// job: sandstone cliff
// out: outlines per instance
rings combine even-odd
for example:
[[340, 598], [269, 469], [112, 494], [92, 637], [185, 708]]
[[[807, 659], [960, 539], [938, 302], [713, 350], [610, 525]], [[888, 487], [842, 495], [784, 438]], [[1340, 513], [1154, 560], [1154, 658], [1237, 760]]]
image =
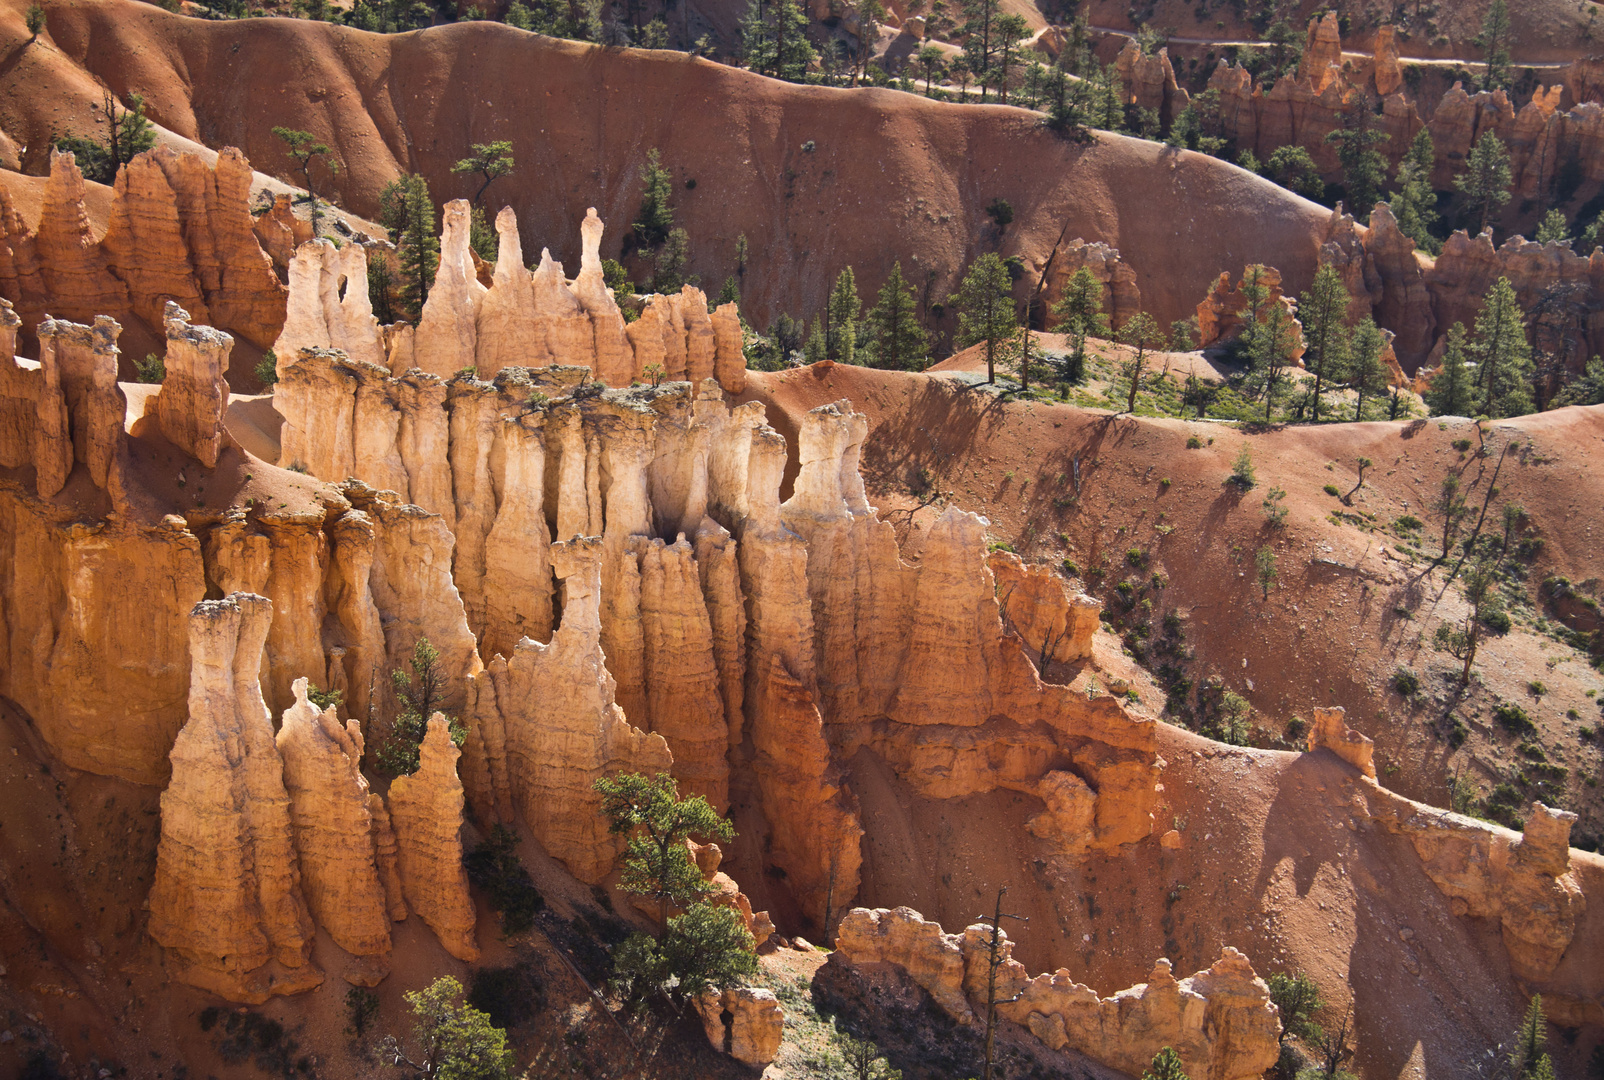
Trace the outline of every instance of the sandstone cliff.
[[[1012, 945], [1004, 931], [998, 933], [997, 1009], [1000, 1015], [1020, 1024], [1054, 1050], [1069, 1047], [1130, 1075], [1142, 1074], [1158, 1051], [1167, 1046], [1179, 1053], [1189, 1076], [1226, 1080], [1249, 1080], [1274, 1064], [1279, 1051], [1280, 1021], [1265, 984], [1242, 953], [1227, 946], [1214, 966], [1177, 982], [1166, 959], [1157, 960], [1149, 981], [1104, 999], [1089, 987], [1074, 981], [1067, 970], [1032, 977], [1011, 957]], [[951, 1016], [961, 1023], [980, 1023], [986, 997], [992, 928], [983, 924], [971, 925], [961, 935], [949, 934], [908, 907], [892, 910], [855, 908], [843, 919], [831, 963], [892, 964], [904, 969]]]

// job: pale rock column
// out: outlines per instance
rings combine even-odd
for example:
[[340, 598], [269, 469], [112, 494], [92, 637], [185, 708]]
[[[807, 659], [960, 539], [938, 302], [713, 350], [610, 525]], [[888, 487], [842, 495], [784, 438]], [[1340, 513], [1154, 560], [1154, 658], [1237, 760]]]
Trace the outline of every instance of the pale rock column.
[[47, 317], [38, 328], [42, 368], [57, 375], [63, 396], [71, 435], [73, 459], [86, 465], [95, 487], [107, 489], [117, 454], [124, 437], [127, 399], [117, 384], [119, 323], [107, 316], [96, 316], [93, 327]]
[[739, 394], [744, 391], [746, 380], [746, 360], [744, 352], [744, 338], [737, 306], [734, 302], [728, 302], [718, 307], [710, 316], [715, 342], [714, 374], [721, 387], [732, 394]]
[[646, 302], [638, 319], [626, 326], [626, 333], [633, 349], [637, 378], [648, 379], [648, 369], [654, 365], [662, 371], [661, 378], [667, 378], [667, 351], [665, 347], [665, 337], [669, 315], [668, 299], [660, 294], [654, 294]]
[[388, 357], [378, 321], [373, 312], [368, 285], [367, 250], [362, 244], [350, 242], [337, 249], [324, 251], [324, 278], [332, 287], [332, 300], [327, 317], [331, 338], [329, 344], [346, 352], [352, 359], [381, 368], [388, 368]]
[[415, 774], [397, 777], [389, 790], [388, 807], [399, 848], [399, 870], [409, 907], [429, 925], [448, 952], [459, 959], [471, 963], [480, 957], [475, 938], [475, 913], [462, 860], [461, 830], [465, 795], [456, 769], [460, 752], [452, 740], [446, 716], [436, 712], [430, 719], [420, 750], [420, 765]]
[[505, 663], [498, 660], [475, 678], [469, 724], [469, 757], [475, 758], [493, 811], [503, 790], [535, 838], [581, 880], [593, 884], [605, 879], [622, 847], [622, 838], [611, 834], [592, 784], [596, 778], [626, 771], [650, 775], [671, 770], [672, 758], [662, 736], [650, 735], [631, 725], [614, 700], [615, 681], [608, 671], [601, 645], [601, 541], [585, 539], [551, 545], [554, 568], [562, 582], [565, 602], [562, 619], [549, 645], [523, 638]]
[[279, 357], [280, 377], [274, 391], [274, 405], [284, 421], [280, 434], [280, 467], [304, 469], [313, 476], [336, 483], [355, 473], [355, 403], [359, 379], [342, 352], [319, 348], [305, 349], [296, 358]]
[[[341, 726], [332, 707], [320, 712], [307, 698], [308, 680], [302, 677], [294, 682], [295, 703], [284, 713], [277, 739], [305, 894], [312, 915], [342, 949], [357, 957], [386, 957], [391, 948], [389, 912], [377, 869], [368, 784], [360, 769], [363, 747], [359, 722], [353, 719]], [[371, 986], [389, 970], [387, 961], [364, 973], [364, 982]]]
[[664, 737], [674, 758], [673, 773], [684, 791], [702, 795], [722, 814], [729, 804], [728, 728], [714, 653], [713, 630], [703, 596], [698, 568], [691, 547], [682, 534], [673, 546], [655, 538], [645, 548], [640, 560], [641, 618], [644, 647], [644, 670], [650, 674], [645, 686], [652, 731]]
[[493, 281], [480, 306], [476, 322], [477, 361], [478, 377], [488, 380], [506, 366], [531, 367], [551, 363], [551, 357], [537, 311], [531, 275], [524, 265], [515, 210], [508, 205], [499, 212], [494, 223], [499, 236], [499, 246]]
[[547, 249], [542, 249], [541, 261], [532, 277], [532, 287], [538, 323], [545, 331], [546, 348], [552, 363], [590, 367], [594, 370], [596, 365], [596, 336], [590, 318], [564, 277], [562, 264], [554, 261]]
[[671, 298], [684, 327], [686, 356], [685, 377], [694, 385], [699, 386], [703, 380], [715, 377], [717, 344], [715, 331], [710, 318], [706, 294], [694, 286], [685, 285], [679, 293]]
[[[599, 248], [604, 226], [594, 208], [590, 208], [581, 226], [582, 256], [580, 272], [574, 283], [574, 292], [592, 323], [596, 354], [594, 370], [597, 377], [611, 387], [627, 387], [638, 373], [622, 314], [603, 276]], [[577, 361], [558, 355], [561, 362], [572, 363]]]
[[188, 312], [169, 300], [164, 308], [164, 325], [167, 343], [165, 360], [166, 374], [156, 398], [156, 409], [163, 435], [170, 443], [209, 468], [215, 467], [223, 440], [223, 419], [231, 396], [225, 376], [234, 340], [230, 335], [206, 326], [191, 326]]
[[289, 263], [288, 270], [289, 285], [284, 326], [274, 344], [278, 377], [282, 380], [303, 349], [329, 348], [331, 337], [324, 308], [323, 286], [324, 250], [333, 246], [327, 241], [320, 239], [299, 245]]
[[479, 307], [487, 291], [478, 281], [473, 265], [469, 246], [470, 208], [467, 200], [457, 199], [446, 204], [439, 262], [435, 280], [424, 306], [415, 337], [414, 364], [426, 372], [447, 378], [476, 364], [477, 342], [476, 324]]
[[401, 418], [398, 436], [402, 461], [408, 476], [408, 490], [400, 492], [408, 501], [444, 518], [448, 529], [455, 531], [456, 522], [449, 454], [449, 420], [446, 408], [447, 386], [439, 377], [419, 371], [412, 371], [399, 379], [397, 389]]
[[475, 380], [454, 379], [448, 388], [449, 450], [455, 513], [453, 574], [463, 599], [470, 628], [479, 636], [483, 636], [486, 616], [485, 543], [496, 517], [496, 491], [491, 475], [490, 461], [499, 425], [500, 400], [492, 386]]
[[148, 902], [150, 936], [170, 950], [180, 979], [236, 1001], [261, 1002], [274, 993], [295, 993], [318, 985], [323, 975], [308, 962], [314, 927], [300, 890], [299, 870], [292, 844], [289, 804], [271, 721], [256, 679], [272, 613], [269, 600], [246, 593], [221, 601], [201, 601], [191, 613], [189, 632], [191, 671], [189, 717], [171, 752], [172, 778], [161, 799], [162, 827], [155, 877]]
[[[379, 365], [350, 363], [346, 369], [357, 380], [352, 423], [353, 473], [371, 486], [381, 490], [393, 490], [404, 497], [409, 493], [410, 481], [401, 453], [400, 432], [402, 416], [398, 383]], [[332, 475], [323, 478], [336, 483], [346, 477]]]
[[724, 711], [728, 749], [733, 751], [742, 744], [744, 719], [744, 688], [746, 673], [746, 607], [741, 590], [737, 543], [730, 533], [711, 518], [704, 518], [695, 536], [695, 557], [712, 634], [712, 649]]
[[481, 654], [511, 656], [516, 643], [523, 637], [549, 642], [553, 626], [553, 581], [550, 558], [550, 535], [543, 507], [544, 481], [544, 419], [541, 413], [502, 418], [499, 439], [503, 457], [502, 500], [485, 544], [486, 618]]
[[343, 630], [344, 646], [343, 664], [348, 691], [346, 698], [349, 715], [360, 718], [369, 717], [372, 691], [378, 688], [381, 681], [388, 682], [388, 671], [384, 669], [386, 649], [381, 617], [372, 597], [370, 579], [375, 551], [375, 535], [373, 520], [363, 511], [352, 509], [338, 517], [329, 528], [331, 569], [325, 584], [328, 610], [334, 615]]

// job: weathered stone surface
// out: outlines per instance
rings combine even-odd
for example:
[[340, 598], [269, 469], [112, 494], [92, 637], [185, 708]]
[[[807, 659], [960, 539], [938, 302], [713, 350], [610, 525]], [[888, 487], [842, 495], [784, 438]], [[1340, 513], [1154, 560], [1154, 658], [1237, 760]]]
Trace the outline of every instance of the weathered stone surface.
[[647, 734], [632, 726], [614, 700], [615, 681], [606, 668], [600, 640], [601, 549], [598, 540], [577, 540], [552, 545], [552, 556], [565, 598], [562, 620], [549, 644], [521, 639], [510, 658], [496, 657], [485, 671], [470, 680], [466, 717], [469, 727], [464, 774], [477, 812], [484, 818], [513, 825], [520, 817], [543, 847], [582, 880], [594, 884], [607, 877], [623, 841], [610, 833], [592, 785], [596, 778], [626, 771], [651, 775], [671, 769], [671, 757], [661, 736]]
[[1076, 238], [1060, 244], [1053, 254], [1051, 265], [1048, 269], [1048, 283], [1044, 291], [1047, 296], [1059, 296], [1071, 278], [1081, 269], [1087, 269], [1103, 285], [1102, 310], [1113, 326], [1122, 326], [1126, 320], [1142, 310], [1142, 299], [1135, 270], [1123, 259], [1119, 250], [1101, 242], [1089, 242]]
[[499, 238], [499, 247], [492, 284], [480, 303], [476, 319], [476, 361], [479, 378], [489, 378], [506, 366], [532, 366], [553, 362], [536, 307], [531, 273], [524, 265], [516, 214], [511, 207], [504, 207], [496, 217], [495, 225]]
[[360, 725], [355, 719], [341, 725], [332, 706], [321, 711], [307, 699], [308, 680], [304, 677], [294, 681], [295, 704], [284, 712], [276, 741], [283, 764], [283, 774], [306, 901], [312, 915], [341, 948], [356, 956], [386, 956], [391, 949], [390, 913], [378, 870], [368, 784], [360, 769], [364, 749]]
[[696, 999], [695, 1004], [710, 1043], [714, 1048], [755, 1069], [765, 1066], [777, 1057], [783, 1037], [784, 1015], [773, 991], [763, 988], [739, 987], [720, 992], [706, 991]]
[[[90, 326], [49, 318], [38, 327], [42, 371], [46, 371], [46, 383], [59, 382], [72, 440], [72, 460], [84, 464], [95, 487], [110, 488], [124, 438], [127, 400], [117, 383], [119, 323], [107, 316], [97, 316]], [[39, 478], [39, 492], [42, 497], [55, 494], [66, 483], [66, 471], [57, 476]], [[42, 459], [55, 466], [60, 459], [48, 454]]]
[[309, 963], [313, 926], [300, 888], [300, 873], [292, 842], [290, 807], [271, 721], [256, 678], [272, 614], [270, 601], [258, 596], [237, 593], [226, 600], [197, 603], [190, 617], [190, 716], [172, 749], [172, 780], [161, 798], [162, 828], [154, 883], [148, 900], [151, 937], [169, 949], [180, 979], [234, 1000], [260, 1002], [272, 994], [298, 992], [320, 983], [323, 975]]
[[1091, 597], [1074, 589], [1047, 564], [1026, 565], [1012, 552], [996, 551], [987, 556], [987, 564], [993, 575], [1005, 628], [1018, 637], [1045, 680], [1053, 662], [1069, 662], [1082, 659], [1091, 655], [1092, 639], [1098, 627], [1102, 604]]
[[50, 176], [45, 189], [35, 248], [53, 312], [74, 319], [89, 321], [103, 315], [117, 315], [129, 310], [127, 287], [109, 271], [106, 258], [94, 238], [85, 204], [85, 182], [72, 153], [52, 150]]
[[[1090, 987], [1075, 982], [1066, 969], [1032, 978], [1012, 956], [1012, 944], [1003, 930], [997, 945], [1002, 960], [996, 983], [999, 1014], [1026, 1027], [1052, 1049], [1070, 1048], [1126, 1073], [1140, 1074], [1159, 1050], [1170, 1046], [1180, 1055], [1189, 1075], [1224, 1080], [1249, 1080], [1275, 1063], [1279, 1050], [1280, 1022], [1266, 986], [1243, 954], [1228, 946], [1212, 967], [1178, 983], [1167, 959], [1158, 960], [1149, 981], [1102, 1000]], [[962, 935], [949, 935], [911, 909], [856, 909], [843, 919], [834, 957], [853, 965], [888, 963], [903, 968], [958, 1022], [972, 1023], [986, 998], [992, 928], [983, 924], [969, 926]]]
[[388, 794], [388, 809], [398, 845], [399, 872], [406, 899], [412, 910], [428, 924], [448, 952], [469, 963], [479, 958], [479, 949], [474, 939], [475, 913], [463, 864], [460, 831], [463, 823], [464, 795], [456, 766], [461, 753], [453, 742], [445, 715], [436, 712], [430, 719], [420, 753], [420, 766], [414, 774], [395, 778]]
[[1369, 778], [1374, 779], [1376, 772], [1373, 762], [1374, 743], [1371, 739], [1348, 727], [1345, 720], [1345, 709], [1315, 707], [1314, 720], [1309, 732], [1307, 746], [1310, 752], [1325, 748], [1347, 761]]
[[234, 339], [229, 335], [206, 326], [191, 325], [189, 313], [169, 301], [163, 314], [167, 341], [166, 374], [154, 401], [162, 432], [170, 444], [209, 468], [214, 468], [224, 439], [223, 420], [231, 396], [225, 376]]
[[468, 201], [459, 199], [445, 204], [438, 269], [419, 321], [414, 348], [414, 364], [425, 372], [445, 378], [476, 365], [478, 309], [488, 291], [479, 281], [472, 263], [469, 241], [470, 209]]

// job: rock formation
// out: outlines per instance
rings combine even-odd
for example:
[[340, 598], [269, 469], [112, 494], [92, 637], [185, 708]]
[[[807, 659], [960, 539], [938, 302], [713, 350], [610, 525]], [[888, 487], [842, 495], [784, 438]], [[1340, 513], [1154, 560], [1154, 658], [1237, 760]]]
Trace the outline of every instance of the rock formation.
[[300, 873], [292, 841], [290, 804], [268, 712], [256, 678], [272, 614], [271, 602], [262, 597], [236, 593], [227, 600], [197, 603], [190, 617], [190, 717], [172, 748], [172, 779], [161, 798], [162, 831], [154, 883], [148, 900], [150, 936], [169, 949], [180, 979], [234, 1000], [259, 1002], [276, 993], [294, 993], [319, 983], [323, 975], [309, 962], [313, 925], [301, 892]]
[[167, 343], [165, 376], [154, 402], [163, 436], [176, 448], [210, 468], [214, 468], [224, 439], [223, 420], [231, 394], [225, 377], [233, 344], [232, 336], [208, 327], [190, 325], [190, 314], [169, 300], [163, 312]]
[[173, 300], [199, 321], [222, 327], [262, 348], [272, 344], [284, 319], [285, 291], [258, 239], [248, 205], [252, 174], [249, 162], [234, 148], [220, 150], [215, 166], [162, 145], [139, 155], [119, 169], [106, 237], [97, 242], [87, 218], [84, 181], [71, 153], [54, 152], [37, 230], [31, 234], [8, 200], [0, 197], [0, 294], [14, 303], [30, 336], [48, 312], [85, 323], [103, 315], [147, 327], [153, 340], [162, 339], [164, 303]]
[[624, 841], [610, 833], [593, 780], [625, 771], [651, 775], [669, 770], [672, 760], [664, 740], [634, 728], [614, 700], [616, 682], [606, 668], [600, 642], [601, 550], [597, 540], [574, 540], [553, 545], [552, 552], [566, 597], [561, 624], [548, 645], [524, 638], [508, 660], [498, 657], [471, 682], [466, 718], [470, 727], [463, 773], [479, 816], [511, 825], [521, 818], [545, 849], [585, 882], [596, 883], [608, 875]]
[[459, 754], [444, 714], [436, 713], [430, 718], [420, 754], [420, 766], [414, 774], [396, 777], [388, 794], [388, 807], [398, 846], [400, 879], [408, 904], [431, 928], [449, 953], [469, 963], [478, 959], [479, 950], [474, 939], [475, 913], [463, 864], [460, 834], [463, 820], [464, 794], [457, 770]]
[[711, 1046], [758, 1070], [767, 1065], [778, 1055], [784, 1032], [784, 1014], [773, 991], [761, 988], [739, 987], [720, 992], [706, 991], [694, 1001]]
[[1126, 320], [1143, 310], [1141, 294], [1135, 270], [1122, 258], [1119, 250], [1101, 242], [1091, 242], [1077, 238], [1061, 244], [1054, 251], [1048, 271], [1048, 282], [1043, 291], [1045, 296], [1058, 297], [1072, 276], [1081, 269], [1088, 269], [1103, 286], [1102, 311], [1108, 318], [1111, 326], [1122, 326]]
[[[1229, 272], [1222, 273], [1210, 291], [1197, 306], [1196, 315], [1199, 331], [1199, 346], [1205, 348], [1232, 340], [1239, 336], [1248, 317], [1250, 303], [1243, 290], [1249, 268], [1244, 270], [1244, 277], [1233, 289]], [[1282, 279], [1278, 271], [1270, 267], [1263, 267], [1259, 284], [1268, 292], [1258, 309], [1257, 320], [1261, 325], [1268, 320], [1275, 305], [1280, 305], [1292, 323], [1296, 342], [1293, 350], [1294, 358], [1301, 357], [1303, 350], [1301, 326], [1296, 319], [1296, 299], [1281, 293]]]
[[1090, 656], [1093, 637], [1100, 623], [1101, 603], [1081, 592], [1072, 592], [1065, 581], [1051, 567], [1041, 564], [1027, 566], [1013, 552], [995, 551], [986, 558], [995, 581], [1004, 624], [1018, 638], [1045, 679], [1053, 662], [1073, 662]]
[[1345, 711], [1342, 707], [1330, 708], [1315, 707], [1314, 720], [1309, 732], [1307, 746], [1309, 752], [1326, 749], [1347, 761], [1367, 777], [1374, 779], [1377, 774], [1373, 762], [1373, 740], [1348, 727], [1345, 720]]
[[501, 248], [489, 288], [479, 283], [468, 248], [468, 205], [459, 199], [447, 205], [440, 264], [416, 334], [403, 346], [403, 328], [379, 328], [371, 314], [362, 248], [352, 243], [338, 249], [323, 239], [302, 244], [290, 261], [287, 315], [275, 348], [282, 377], [304, 348], [340, 350], [350, 360], [389, 367], [397, 377], [414, 368], [444, 380], [472, 368], [481, 379], [492, 379], [505, 368], [541, 367], [550, 364], [583, 365], [608, 386], [622, 387], [644, 378], [647, 367], [658, 364], [670, 378], [685, 378], [695, 384], [712, 377], [733, 394], [745, 388], [745, 360], [738, 314], [732, 304], [710, 313], [705, 295], [693, 286], [648, 300], [641, 319], [628, 325], [602, 275], [599, 247], [603, 225], [592, 208], [582, 224], [583, 255], [579, 275], [570, 282], [546, 249], [534, 272], [525, 269], [516, 216], [508, 207], [496, 219]]
[[[374, 824], [367, 781], [362, 774], [363, 739], [359, 722], [352, 719], [341, 725], [332, 706], [321, 711], [307, 699], [308, 680], [303, 677], [294, 681], [295, 704], [284, 712], [276, 741], [283, 764], [283, 775], [307, 904], [312, 915], [340, 947], [355, 956], [387, 958], [391, 947], [389, 907], [378, 869]], [[374, 983], [388, 971], [388, 962], [374, 965], [364, 972], [364, 982]]]
[[[1102, 1000], [1091, 988], [1074, 981], [1067, 970], [1031, 977], [1011, 956], [1012, 944], [1002, 930], [997, 946], [1002, 959], [996, 985], [999, 1014], [1022, 1025], [1054, 1051], [1067, 1047], [1132, 1076], [1144, 1071], [1160, 1048], [1171, 1047], [1180, 1055], [1189, 1075], [1224, 1080], [1249, 1080], [1274, 1064], [1279, 1051], [1280, 1022], [1267, 988], [1244, 955], [1227, 945], [1215, 965], [1184, 980], [1174, 979], [1169, 960], [1158, 959], [1149, 981]], [[985, 1001], [992, 929], [983, 923], [968, 927], [962, 935], [949, 934], [908, 907], [891, 910], [855, 908], [843, 919], [831, 961], [858, 965], [891, 964], [904, 969], [955, 1021], [974, 1024]]]

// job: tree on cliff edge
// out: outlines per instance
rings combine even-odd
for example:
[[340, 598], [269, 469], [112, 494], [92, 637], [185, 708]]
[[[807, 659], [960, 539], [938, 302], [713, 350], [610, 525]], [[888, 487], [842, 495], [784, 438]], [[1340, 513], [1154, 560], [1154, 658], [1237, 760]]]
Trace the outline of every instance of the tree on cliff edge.
[[597, 778], [592, 787], [603, 798], [602, 811], [610, 820], [610, 833], [628, 836], [620, 888], [631, 894], [651, 897], [659, 902], [660, 921], [666, 925], [669, 906], [686, 907], [711, 892], [685, 842], [693, 835], [727, 843], [735, 838], [734, 827], [717, 813], [702, 795], [680, 799], [675, 779], [664, 772], [651, 779], [635, 773]]
[[1495, 134], [1490, 131], [1484, 133], [1475, 145], [1467, 161], [1466, 171], [1454, 178], [1455, 188], [1463, 194], [1467, 218], [1474, 223], [1477, 236], [1488, 227], [1489, 220], [1511, 197], [1510, 190], [1513, 180], [1508, 150]]
[[414, 174], [396, 179], [385, 185], [379, 196], [380, 218], [397, 250], [400, 284], [399, 308], [416, 325], [438, 266], [439, 254], [439, 239], [435, 231], [434, 207], [424, 177]]
[[995, 365], [998, 349], [1012, 334], [1017, 326], [1012, 293], [1012, 280], [1002, 259], [994, 253], [986, 253], [975, 261], [964, 278], [958, 293], [950, 300], [957, 307], [959, 325], [958, 346], [963, 349], [984, 342], [987, 367], [987, 383], [995, 383]]
[[271, 132], [286, 144], [286, 156], [296, 163], [296, 169], [301, 175], [306, 190], [313, 236], [318, 234], [321, 216], [314, 174], [314, 165], [321, 164], [331, 179], [339, 172], [340, 164], [333, 154], [331, 147], [317, 139], [312, 133], [275, 125]]
[[76, 163], [86, 179], [105, 184], [112, 184], [120, 167], [139, 154], [154, 147], [156, 139], [154, 128], [144, 114], [144, 99], [138, 94], [129, 96], [130, 108], [119, 111], [119, 102], [109, 90], [104, 92], [100, 111], [107, 129], [107, 139], [103, 143], [91, 138], [68, 136], [55, 140], [56, 149], [74, 153]]

